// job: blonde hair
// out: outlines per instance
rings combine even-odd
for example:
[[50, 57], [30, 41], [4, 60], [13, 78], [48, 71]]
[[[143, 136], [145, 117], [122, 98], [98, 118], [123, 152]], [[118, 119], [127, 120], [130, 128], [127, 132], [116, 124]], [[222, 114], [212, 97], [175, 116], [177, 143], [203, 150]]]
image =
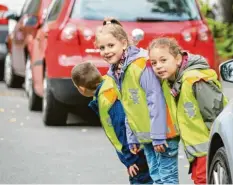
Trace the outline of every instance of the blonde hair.
[[97, 28], [96, 33], [95, 41], [95, 45], [97, 45], [98, 41], [98, 39], [99, 35], [104, 34], [110, 34], [118, 40], [121, 41], [125, 39], [127, 41], [127, 45], [130, 45], [130, 42], [127, 34], [123, 28], [121, 24], [117, 19], [110, 17], [104, 19], [103, 24], [102, 26]]
[[178, 54], [181, 54], [182, 56], [182, 49], [175, 38], [163, 37], [159, 37], [161, 38], [157, 38], [151, 41], [151, 43], [149, 45], [148, 50], [150, 54], [151, 49], [156, 48], [163, 47], [167, 47], [169, 48], [169, 52], [175, 57], [177, 57]]
[[90, 62], [85, 62], [78, 64], [72, 68], [71, 75], [72, 80], [76, 87], [81, 86], [90, 90], [94, 90], [97, 88], [98, 84], [102, 82], [102, 77], [100, 73], [96, 67], [95, 65], [94, 65]]

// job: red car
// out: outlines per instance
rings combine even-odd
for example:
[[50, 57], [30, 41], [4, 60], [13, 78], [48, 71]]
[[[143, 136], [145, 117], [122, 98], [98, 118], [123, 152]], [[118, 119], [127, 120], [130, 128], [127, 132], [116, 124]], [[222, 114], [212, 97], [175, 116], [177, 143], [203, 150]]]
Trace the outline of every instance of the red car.
[[[22, 83], [24, 82], [25, 72], [26, 67], [30, 60], [31, 54], [31, 50], [33, 43], [32, 41], [35, 36], [37, 31], [39, 27], [43, 21], [47, 13], [47, 9], [51, 0], [26, 0], [21, 11], [20, 15], [17, 15], [17, 13], [10, 11], [6, 13], [6, 18], [16, 20], [17, 23], [12, 33], [8, 37], [7, 41], [8, 53], [6, 57], [5, 63], [5, 67], [4, 78], [5, 82], [8, 87], [21, 87]], [[26, 90], [27, 92], [27, 84], [25, 84]]]
[[201, 15], [196, 1], [184, 0], [146, 0], [126, 0], [110, 0], [106, 1], [100, 0], [54, 0], [51, 5], [48, 15], [40, 30], [38, 32], [33, 47], [31, 66], [28, 73], [32, 74], [32, 79], [29, 79], [31, 86], [29, 96], [29, 109], [34, 110], [40, 107], [42, 96], [43, 98], [43, 117], [45, 124], [49, 125], [53, 124], [65, 124], [68, 111], [64, 107], [85, 107], [90, 100], [80, 95], [73, 85], [70, 77], [72, 68], [75, 64], [89, 59], [93, 61], [100, 70], [102, 74], [106, 73], [108, 66], [99, 56], [99, 50], [95, 48], [93, 43], [95, 38], [94, 34], [97, 27], [101, 25], [103, 20], [106, 16], [113, 16], [120, 20], [130, 37], [141, 47], [146, 48], [152, 39], [159, 36], [172, 36], [176, 38], [183, 47], [193, 53], [201, 54], [207, 58], [211, 67], [214, 68], [218, 65], [215, 56], [215, 48], [213, 38], [210, 31]]
[[0, 80], [4, 79], [3, 78], [4, 68], [4, 63], [7, 52], [6, 44], [5, 43], [8, 33], [8, 20], [3, 17], [4, 13], [9, 9], [4, 5], [0, 4]]

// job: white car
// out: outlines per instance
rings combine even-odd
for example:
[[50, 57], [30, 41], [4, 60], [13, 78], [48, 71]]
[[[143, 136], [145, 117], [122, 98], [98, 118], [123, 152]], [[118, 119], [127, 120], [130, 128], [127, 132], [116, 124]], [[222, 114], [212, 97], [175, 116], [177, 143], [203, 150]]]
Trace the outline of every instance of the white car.
[[[207, 165], [208, 184], [233, 184], [233, 170], [233, 100], [231, 100], [221, 113], [216, 119], [211, 129], [209, 150], [208, 155], [208, 167]], [[233, 60], [230, 60], [220, 65], [220, 73], [223, 80], [230, 83], [233, 83], [233, 64]]]

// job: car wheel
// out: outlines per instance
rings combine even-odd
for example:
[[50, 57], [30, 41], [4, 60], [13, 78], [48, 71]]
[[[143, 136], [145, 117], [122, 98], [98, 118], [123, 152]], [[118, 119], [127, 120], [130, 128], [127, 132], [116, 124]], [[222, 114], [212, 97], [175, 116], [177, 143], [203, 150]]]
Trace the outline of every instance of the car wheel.
[[67, 120], [67, 116], [68, 114], [61, 103], [54, 98], [53, 94], [49, 88], [48, 85], [47, 77], [45, 76], [43, 83], [44, 90], [43, 103], [43, 120], [46, 126], [47, 124], [48, 126], [55, 125], [65, 125]]
[[230, 170], [228, 161], [225, 149], [226, 148], [222, 147], [218, 149], [214, 156], [212, 161], [211, 162], [208, 177], [208, 184], [232, 184], [232, 180]]
[[40, 97], [35, 93], [32, 79], [32, 73], [30, 59], [29, 57], [27, 60], [26, 66], [25, 77], [25, 90], [28, 96], [29, 101], [28, 102], [28, 106], [29, 110], [33, 111], [37, 111], [42, 110], [42, 98]]
[[29, 93], [30, 83], [32, 83], [32, 77], [31, 64], [29, 56], [27, 57], [26, 66], [25, 73], [25, 77], [24, 81], [25, 79], [24, 83], [25, 89], [27, 96], [29, 96]]
[[1, 61], [0, 62], [0, 80], [1, 82], [4, 78], [4, 62], [5, 60]]
[[13, 70], [12, 65], [11, 55], [8, 53], [5, 59], [4, 68], [4, 80], [6, 84], [8, 87], [17, 88], [22, 87], [23, 79], [22, 77], [15, 75]]

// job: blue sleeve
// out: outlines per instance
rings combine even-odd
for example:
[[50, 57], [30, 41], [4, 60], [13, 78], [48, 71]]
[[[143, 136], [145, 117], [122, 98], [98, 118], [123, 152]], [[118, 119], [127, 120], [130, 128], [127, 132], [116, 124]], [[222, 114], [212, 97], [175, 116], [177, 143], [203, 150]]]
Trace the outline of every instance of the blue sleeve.
[[151, 125], [151, 138], [153, 141], [153, 143], [157, 142], [154, 140], [158, 140], [160, 144], [163, 139], [165, 143], [167, 129], [166, 116], [166, 106], [165, 101], [160, 82], [156, 76], [155, 75], [151, 67], [147, 66], [143, 72], [141, 77], [140, 80], [140, 84], [141, 86], [144, 90], [146, 94], [146, 97], [150, 115]]
[[97, 98], [93, 99], [88, 105], [88, 107], [92, 109], [97, 115], [98, 117], [99, 115], [98, 101]]
[[117, 151], [116, 150], [119, 160], [120, 158], [120, 160], [127, 168], [133, 165], [134, 164], [136, 164], [137, 159], [138, 161], [139, 156], [137, 155], [132, 154], [127, 148], [126, 150], [128, 151], [123, 151], [123, 153], [121, 153]]

